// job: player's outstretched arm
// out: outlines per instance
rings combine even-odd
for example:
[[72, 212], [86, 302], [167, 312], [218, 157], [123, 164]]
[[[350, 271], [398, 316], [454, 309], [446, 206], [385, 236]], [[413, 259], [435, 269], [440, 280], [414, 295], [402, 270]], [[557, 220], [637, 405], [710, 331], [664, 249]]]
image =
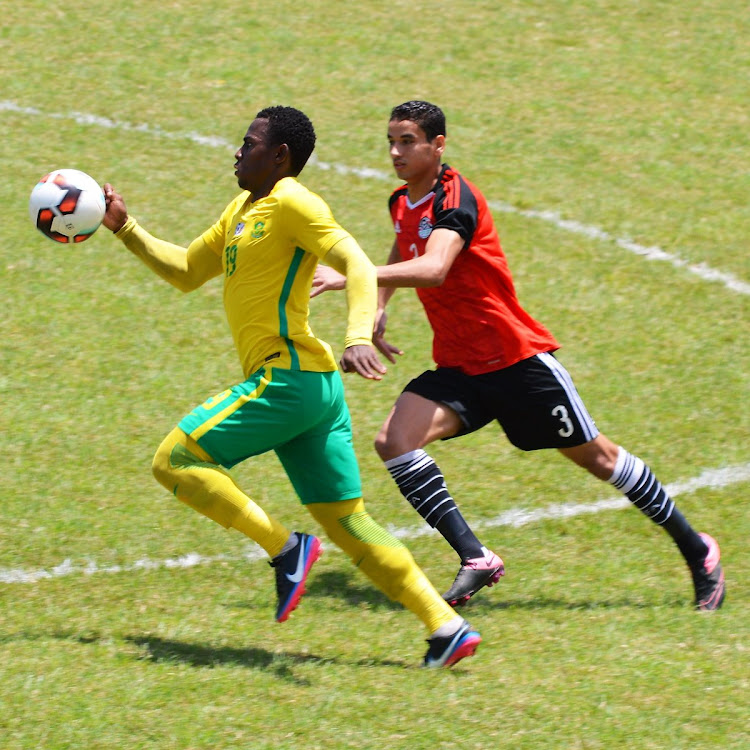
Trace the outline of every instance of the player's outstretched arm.
[[[373, 330], [373, 344], [388, 360], [395, 363], [395, 355], [400, 355], [404, 352], [398, 347], [389, 343], [385, 338], [385, 333], [387, 316], [385, 311], [385, 307], [395, 291], [395, 287], [378, 288], [378, 301]], [[346, 288], [346, 276], [333, 268], [319, 265], [316, 269], [310, 294], [311, 298], [330, 290], [340, 290]], [[387, 265], [400, 262], [400, 257], [396, 243], [394, 242], [387, 261]], [[342, 357], [342, 368], [346, 370], [344, 361]], [[376, 271], [380, 271], [382, 267], [378, 267]], [[331, 261], [327, 255], [326, 260]]]
[[135, 255], [160, 277], [184, 292], [191, 291], [199, 287], [208, 280], [220, 274], [222, 270], [220, 258], [199, 238], [193, 241], [188, 249], [154, 237], [137, 224], [135, 219], [129, 216], [122, 196], [108, 183], [103, 186], [107, 208], [103, 222], [126, 246]]
[[382, 363], [372, 345], [372, 338], [377, 300], [377, 282], [375, 268], [354, 239], [350, 236], [339, 241], [325, 256], [325, 260], [345, 278], [348, 312], [348, 319], [345, 343], [345, 351], [340, 364], [345, 372], [355, 372], [365, 378], [379, 380], [387, 369]]

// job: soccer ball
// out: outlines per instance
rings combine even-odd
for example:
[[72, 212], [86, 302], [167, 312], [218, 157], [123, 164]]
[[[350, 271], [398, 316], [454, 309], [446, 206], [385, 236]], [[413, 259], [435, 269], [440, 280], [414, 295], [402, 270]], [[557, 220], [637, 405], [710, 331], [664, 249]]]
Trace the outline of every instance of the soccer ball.
[[42, 234], [55, 241], [63, 243], [80, 243], [89, 238], [100, 226], [106, 210], [105, 198], [102, 189], [94, 179], [82, 171], [71, 169], [58, 169], [44, 176], [32, 190], [29, 202], [29, 210], [31, 221]]

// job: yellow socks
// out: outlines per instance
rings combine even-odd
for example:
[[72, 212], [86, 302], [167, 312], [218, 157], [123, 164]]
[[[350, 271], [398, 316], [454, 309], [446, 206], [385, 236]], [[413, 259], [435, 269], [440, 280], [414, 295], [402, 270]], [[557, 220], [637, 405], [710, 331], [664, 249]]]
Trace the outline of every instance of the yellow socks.
[[177, 427], [164, 439], [153, 460], [152, 470], [157, 480], [180, 500], [225, 528], [234, 528], [257, 543], [272, 557], [278, 555], [290, 535], [290, 531], [270, 516], [239, 489], [230, 475], [207, 455], [195, 441]]
[[[457, 614], [442, 598], [418, 566], [405, 546], [373, 520], [366, 511], [362, 498], [344, 501], [310, 504], [306, 506], [334, 543], [341, 548], [373, 583], [390, 598], [401, 603], [421, 620], [431, 634], [456, 620]], [[257, 543], [273, 558], [279, 554], [290, 536], [291, 531], [270, 516], [237, 487], [231, 476], [179, 428], [175, 428], [163, 441], [155, 455], [152, 468], [155, 478], [180, 500], [225, 528], [234, 528]]]
[[418, 566], [405, 546], [373, 520], [365, 510], [362, 497], [347, 501], [310, 504], [306, 506], [316, 520], [322, 525], [330, 539], [341, 548], [373, 583], [390, 598], [401, 603], [421, 620], [431, 633], [456, 618], [456, 613], [442, 598]]

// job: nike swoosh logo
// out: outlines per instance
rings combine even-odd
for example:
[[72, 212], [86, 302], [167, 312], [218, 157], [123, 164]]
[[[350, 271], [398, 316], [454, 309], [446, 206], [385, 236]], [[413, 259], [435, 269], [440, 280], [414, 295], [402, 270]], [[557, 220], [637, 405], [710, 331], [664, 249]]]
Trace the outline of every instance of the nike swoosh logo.
[[302, 580], [304, 573], [304, 563], [305, 553], [303, 541], [300, 539], [300, 552], [296, 569], [294, 574], [285, 574], [288, 580], [293, 583], [298, 583]]
[[457, 644], [469, 631], [465, 626], [461, 626], [452, 640], [448, 649], [444, 653], [452, 652]]

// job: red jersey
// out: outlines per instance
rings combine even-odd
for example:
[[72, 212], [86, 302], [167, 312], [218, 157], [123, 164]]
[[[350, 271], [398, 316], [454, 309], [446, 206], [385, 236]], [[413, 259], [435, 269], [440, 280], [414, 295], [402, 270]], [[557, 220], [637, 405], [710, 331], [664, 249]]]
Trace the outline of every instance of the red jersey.
[[433, 358], [439, 367], [457, 368], [470, 376], [505, 368], [537, 354], [556, 350], [560, 346], [550, 332], [523, 309], [517, 299], [510, 271], [486, 200], [478, 189], [447, 165], [443, 165], [434, 190], [415, 204], [410, 203], [405, 185], [394, 191], [388, 200], [399, 252], [404, 261], [424, 254], [427, 241], [433, 229], [446, 228], [459, 233], [465, 244], [440, 287], [416, 288], [433, 331]]

